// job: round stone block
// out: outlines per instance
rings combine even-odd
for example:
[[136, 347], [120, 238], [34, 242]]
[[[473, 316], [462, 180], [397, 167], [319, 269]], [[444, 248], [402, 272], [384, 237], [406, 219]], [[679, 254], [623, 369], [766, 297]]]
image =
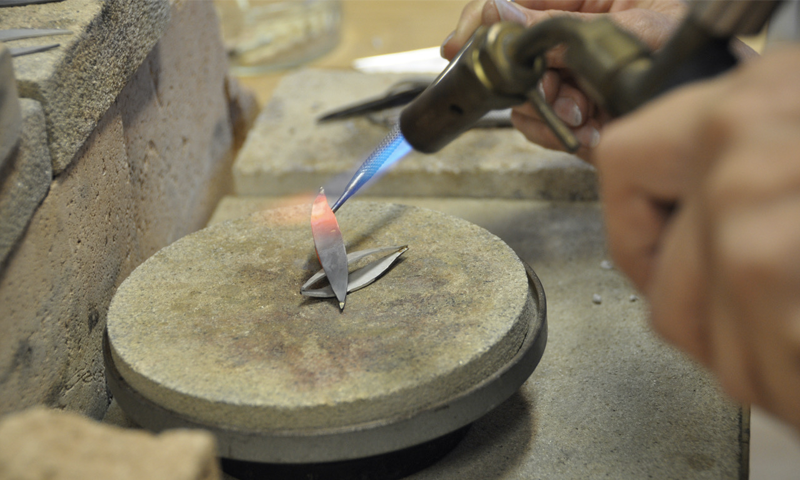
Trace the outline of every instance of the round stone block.
[[319, 269], [309, 224], [310, 205], [270, 210], [201, 230], [165, 247], [137, 268], [117, 291], [108, 312], [107, 337], [111, 360], [125, 383], [147, 400], [200, 424], [256, 432], [327, 430], [350, 427], [392, 418], [407, 417], [452, 398], [485, 380], [517, 355], [537, 311], [525, 266], [505, 243], [487, 231], [461, 219], [425, 209], [382, 203], [350, 202], [337, 215], [348, 252], [394, 245], [409, 245], [409, 251], [374, 284], [348, 295], [345, 311], [340, 313], [336, 300], [302, 297], [300, 286]]

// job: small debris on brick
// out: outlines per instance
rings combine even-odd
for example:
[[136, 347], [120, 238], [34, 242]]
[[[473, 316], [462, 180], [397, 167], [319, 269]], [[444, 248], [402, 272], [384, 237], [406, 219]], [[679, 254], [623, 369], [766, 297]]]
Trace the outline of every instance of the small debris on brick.
[[635, 302], [639, 299], [637, 295], [632, 294], [631, 296], [630, 294], [629, 301], [631, 302]]
[[600, 264], [600, 267], [607, 270], [613, 269], [613, 264], [611, 261], [607, 260], [603, 260]]
[[592, 302], [595, 304], [600, 304], [602, 303], [602, 299], [601, 295], [597, 294], [593, 294], [592, 298]]

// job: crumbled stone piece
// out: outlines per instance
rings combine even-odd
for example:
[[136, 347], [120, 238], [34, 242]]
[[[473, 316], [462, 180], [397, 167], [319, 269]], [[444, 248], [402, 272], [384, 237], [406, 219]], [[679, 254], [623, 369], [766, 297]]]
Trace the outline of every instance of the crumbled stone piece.
[[140, 430], [129, 430], [101, 424], [76, 414], [41, 408], [37, 408], [4, 417], [0, 423], [0, 478], [19, 480], [78, 480], [93, 479], [116, 480], [219, 480], [220, 472], [216, 457], [216, 445], [214, 437], [210, 433], [199, 430], [169, 430], [157, 435]]
[[613, 269], [613, 264], [611, 261], [607, 260], [603, 260], [600, 264], [600, 268], [608, 270]]
[[595, 294], [592, 295], [592, 301], [594, 304], [598, 304], [598, 305], [602, 303], [602, 299], [601, 295], [595, 293]]

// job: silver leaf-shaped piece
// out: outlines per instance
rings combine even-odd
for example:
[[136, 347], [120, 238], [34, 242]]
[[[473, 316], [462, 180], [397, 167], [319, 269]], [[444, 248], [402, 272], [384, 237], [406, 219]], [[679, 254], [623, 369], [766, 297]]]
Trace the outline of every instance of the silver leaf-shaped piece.
[[[391, 253], [372, 262], [367, 265], [348, 274], [348, 293], [358, 290], [372, 283], [382, 274], [404, 253], [408, 250], [408, 246], [392, 246], [371, 249], [347, 254], [347, 264], [351, 265], [369, 256], [387, 252]], [[336, 297], [330, 285], [315, 289], [309, 288], [326, 277], [325, 271], [321, 270], [310, 278], [301, 288], [301, 294], [308, 297], [325, 298]]]

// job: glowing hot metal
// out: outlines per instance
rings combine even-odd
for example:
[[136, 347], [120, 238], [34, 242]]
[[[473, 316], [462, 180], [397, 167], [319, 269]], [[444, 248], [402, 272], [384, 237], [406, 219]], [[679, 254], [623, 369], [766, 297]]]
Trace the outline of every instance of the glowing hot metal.
[[331, 287], [339, 303], [340, 310], [344, 309], [348, 285], [348, 272], [347, 257], [341, 232], [336, 218], [328, 203], [324, 190], [320, 187], [320, 191], [313, 204], [311, 216], [311, 227], [317, 255], [319, 261], [328, 278]]

